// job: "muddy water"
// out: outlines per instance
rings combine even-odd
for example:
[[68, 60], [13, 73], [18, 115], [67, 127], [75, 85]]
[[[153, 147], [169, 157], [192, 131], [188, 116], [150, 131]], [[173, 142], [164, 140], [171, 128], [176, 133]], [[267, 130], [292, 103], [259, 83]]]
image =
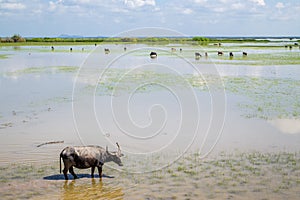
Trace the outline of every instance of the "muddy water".
[[[214, 55], [195, 61], [193, 55], [199, 49], [189, 46], [183, 46], [184, 52], [171, 53], [168, 46], [150, 47], [146, 45], [129, 45], [125, 54], [121, 45], [105, 45], [112, 50], [108, 55], [104, 54], [103, 47], [78, 47], [70, 53], [68, 47], [59, 47], [53, 52], [46, 47], [22, 47], [18, 49], [3, 46], [0, 53], [9, 55], [4, 59], [0, 59], [0, 88], [1, 92], [0, 131], [1, 189], [0, 193], [7, 199], [24, 198], [69, 199], [73, 198], [100, 199], [165, 198], [217, 198], [223, 196], [243, 197], [264, 194], [270, 197], [280, 197], [283, 193], [291, 197], [300, 191], [296, 189], [299, 183], [290, 176], [299, 177], [299, 160], [296, 153], [294, 158], [281, 152], [299, 152], [300, 135], [299, 120], [299, 104], [296, 99], [300, 74], [298, 61], [293, 55], [287, 54], [297, 63], [289, 65], [251, 65], [246, 58], [239, 66], [234, 61]], [[89, 170], [75, 170], [81, 178], [75, 181], [63, 182], [63, 176], [59, 175], [58, 155], [63, 147], [70, 145], [96, 144], [103, 146], [108, 145], [110, 150], [115, 150], [115, 142], [119, 142], [125, 155], [123, 168], [119, 168], [114, 164], [106, 164], [103, 181], [88, 177]], [[253, 150], [262, 153], [253, 157], [258, 160], [265, 160], [265, 157], [287, 157], [290, 162], [257, 164], [251, 164], [252, 160], [239, 155], [242, 151], [250, 155]], [[267, 84], [275, 84], [277, 93], [291, 96], [281, 96], [265, 104], [272, 90], [263, 86]], [[213, 158], [219, 160], [227, 160], [226, 165], [239, 167], [222, 171], [229, 176], [224, 177], [218, 163], [207, 161]], [[148, 53], [153, 49], [159, 52], [158, 59], [150, 59]], [[64, 143], [40, 146], [37, 145], [51, 141], [64, 141]], [[275, 171], [279, 168], [293, 169], [293, 174]], [[275, 181], [273, 186], [267, 187], [263, 181], [271, 180]], [[256, 51], [272, 54], [273, 50], [263, 48]], [[275, 177], [267, 172], [268, 167], [274, 168]], [[247, 189], [255, 186], [256, 181], [261, 181], [257, 188]], [[231, 175], [237, 171], [242, 172], [236, 177]], [[199, 169], [193, 163], [203, 164]], [[215, 47], [211, 47], [206, 51], [213, 52]], [[214, 60], [219, 60], [222, 64], [214, 64]], [[217, 174], [212, 174], [213, 169], [217, 169]], [[255, 53], [255, 49], [250, 48], [250, 52]], [[274, 114], [268, 110], [277, 110]], [[217, 182], [221, 177], [224, 182]], [[259, 169], [261, 174], [255, 174]], [[205, 179], [204, 183], [198, 179]]]

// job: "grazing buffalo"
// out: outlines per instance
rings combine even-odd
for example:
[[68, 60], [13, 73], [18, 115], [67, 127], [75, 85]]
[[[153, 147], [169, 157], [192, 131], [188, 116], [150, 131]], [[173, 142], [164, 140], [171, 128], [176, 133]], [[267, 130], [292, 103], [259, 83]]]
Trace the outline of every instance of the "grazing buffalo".
[[231, 51], [229, 54], [230, 57], [233, 57], [233, 53]]
[[150, 54], [150, 58], [156, 58], [157, 57], [157, 53], [155, 52], [151, 52]]
[[223, 52], [221, 51], [219, 51], [217, 52], [218, 56], [222, 56], [223, 54]]
[[124, 166], [123, 165], [120, 158], [124, 155], [121, 153], [120, 147], [117, 142], [118, 151], [116, 152], [109, 152], [107, 146], [106, 149], [105, 149], [99, 146], [83, 146], [67, 147], [63, 149], [60, 155], [60, 174], [61, 172], [61, 159], [62, 159], [64, 163], [64, 167], [63, 172], [65, 179], [68, 180], [67, 172], [69, 171], [73, 176], [75, 180], [78, 176], [74, 173], [73, 166], [80, 169], [84, 169], [91, 168], [91, 175], [93, 179], [94, 177], [94, 173], [95, 167], [98, 167], [99, 177], [102, 178], [102, 166], [107, 162], [114, 162], [120, 166]]
[[248, 55], [247, 52], [242, 52], [243, 56], [247, 56]]
[[200, 53], [196, 52], [195, 55], [195, 59], [198, 60], [200, 59], [201, 55]]
[[104, 49], [105, 54], [109, 54], [110, 52], [111, 51], [107, 48]]

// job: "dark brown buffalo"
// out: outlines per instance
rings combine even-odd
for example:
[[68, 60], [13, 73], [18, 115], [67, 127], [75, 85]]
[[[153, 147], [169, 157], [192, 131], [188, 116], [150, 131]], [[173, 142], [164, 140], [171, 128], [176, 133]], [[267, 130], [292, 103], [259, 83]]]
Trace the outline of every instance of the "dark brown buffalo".
[[68, 180], [67, 172], [69, 171], [73, 176], [76, 180], [77, 176], [74, 172], [73, 167], [79, 168], [80, 169], [84, 169], [91, 168], [91, 175], [93, 179], [94, 177], [94, 171], [97, 166], [98, 170], [100, 179], [102, 176], [102, 166], [107, 162], [114, 162], [120, 166], [124, 166], [123, 165], [120, 158], [124, 155], [121, 153], [120, 147], [117, 142], [118, 150], [119, 151], [113, 152], [109, 152], [107, 146], [106, 149], [105, 149], [99, 146], [81, 146], [67, 147], [63, 149], [60, 155], [60, 174], [61, 172], [61, 159], [62, 159], [64, 163], [64, 167], [63, 172], [65, 179]]

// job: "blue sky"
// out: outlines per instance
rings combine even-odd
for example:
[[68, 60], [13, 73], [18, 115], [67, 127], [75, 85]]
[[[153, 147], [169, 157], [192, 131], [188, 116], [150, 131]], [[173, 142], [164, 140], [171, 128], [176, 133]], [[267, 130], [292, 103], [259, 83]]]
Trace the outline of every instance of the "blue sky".
[[145, 27], [158, 27], [176, 30], [187, 35], [216, 36], [300, 36], [300, 0], [185, 0], [54, 0], [50, 1], [44, 0], [0, 0], [0, 36], [10, 36], [16, 33], [25, 36], [34, 36], [51, 37], [63, 34], [89, 36], [111, 36], [127, 30]]

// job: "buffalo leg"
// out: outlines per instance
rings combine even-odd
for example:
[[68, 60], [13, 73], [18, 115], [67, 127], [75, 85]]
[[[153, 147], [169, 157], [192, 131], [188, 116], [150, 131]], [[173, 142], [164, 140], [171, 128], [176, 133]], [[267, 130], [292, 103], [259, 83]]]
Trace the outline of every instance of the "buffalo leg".
[[77, 179], [78, 178], [76, 174], [75, 175], [72, 165], [69, 169], [69, 172], [73, 175], [74, 179]]
[[94, 178], [94, 176], [95, 166], [92, 166], [91, 169], [91, 177]]
[[64, 167], [63, 172], [65, 179], [66, 180], [68, 180], [67, 171], [68, 173], [68, 168]]
[[100, 178], [102, 178], [102, 166], [98, 166], [97, 169], [98, 167], [99, 177]]

